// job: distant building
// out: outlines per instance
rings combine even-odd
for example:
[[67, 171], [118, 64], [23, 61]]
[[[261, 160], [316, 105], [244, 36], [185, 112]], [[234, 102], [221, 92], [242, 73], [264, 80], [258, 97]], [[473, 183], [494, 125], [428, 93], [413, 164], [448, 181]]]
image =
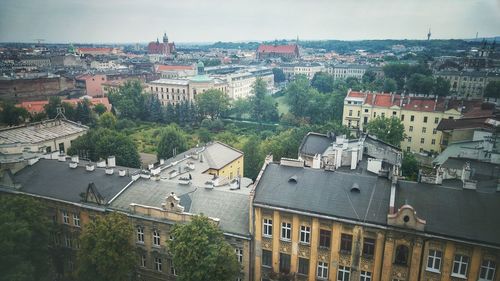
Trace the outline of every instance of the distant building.
[[16, 78], [12, 79], [10, 78], [4, 79], [0, 79], [0, 98], [10, 99], [18, 101], [33, 100], [41, 99], [57, 95], [64, 91], [69, 91], [75, 89], [75, 81], [72, 79], [57, 75], [48, 75], [46, 73], [43, 77], [25, 78], [20, 79]]
[[101, 55], [113, 55], [120, 54], [121, 50], [114, 48], [98, 47], [100, 48], [88, 47], [83, 47], [81, 48], [76, 48], [76, 53], [81, 56], [86, 55], [90, 55], [94, 56]]
[[494, 81], [500, 81], [500, 73], [495, 72], [475, 71], [443, 71], [435, 73], [435, 77], [440, 77], [450, 82], [450, 94], [460, 97], [475, 98], [482, 98], [484, 94], [484, 90], [489, 82]]
[[[70, 104], [75, 106], [84, 99], [89, 101], [92, 107], [98, 104], [102, 104], [106, 107], [107, 111], [111, 111], [112, 107], [107, 97], [92, 98], [87, 96], [87, 97], [71, 99], [61, 99], [61, 102]], [[41, 100], [39, 101], [29, 101], [21, 102], [15, 106], [21, 107], [25, 109], [32, 114], [36, 113], [40, 113], [44, 111], [44, 106], [50, 102], [47, 100]]]
[[106, 82], [107, 82], [107, 76], [103, 74], [85, 74], [83, 75], [77, 76], [75, 79], [76, 83], [76, 87], [85, 90], [87, 95], [94, 97], [103, 96], [104, 94], [102, 84]]
[[169, 42], [167, 35], [164, 33], [162, 42], [159, 42], [158, 38], [155, 42], [150, 42], [147, 47], [148, 53], [149, 54], [170, 55], [174, 53], [176, 49], [175, 47], [175, 43], [173, 42]]
[[342, 65], [335, 65], [329, 66], [326, 68], [326, 72], [330, 74], [335, 78], [333, 79], [344, 79], [349, 78], [351, 77], [356, 78], [360, 81], [367, 70], [369, 66], [363, 65], [346, 64]]
[[157, 64], [159, 65], [154, 65], [154, 71], [162, 76], [160, 77], [162, 78], [171, 79], [188, 77], [197, 75], [197, 69], [196, 64], [188, 65], [165, 65]]
[[298, 46], [294, 44], [290, 45], [267, 45], [261, 44], [257, 50], [257, 59], [263, 59], [276, 58], [293, 59], [297, 59], [300, 57], [299, 50]]
[[312, 79], [316, 73], [320, 72], [325, 70], [324, 66], [318, 63], [295, 63], [291, 64], [283, 64], [279, 66], [283, 71], [287, 79], [290, 79], [298, 75], [303, 75], [307, 77], [308, 79]]

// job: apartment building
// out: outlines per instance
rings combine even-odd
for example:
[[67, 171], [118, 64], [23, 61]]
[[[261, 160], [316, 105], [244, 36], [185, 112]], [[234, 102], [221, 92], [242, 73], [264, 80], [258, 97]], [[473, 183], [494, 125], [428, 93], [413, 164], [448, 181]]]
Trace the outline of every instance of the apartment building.
[[368, 66], [364, 65], [344, 64], [341, 64], [337, 65], [333, 65], [326, 67], [326, 72], [334, 77], [334, 79], [344, 79], [352, 77], [361, 80], [364, 74], [367, 70]]
[[440, 77], [450, 82], [450, 92], [455, 95], [459, 97], [478, 98], [483, 98], [484, 90], [489, 82], [494, 81], [500, 81], [500, 73], [495, 72], [475, 71], [442, 71], [437, 73], [436, 72], [436, 77]]
[[358, 130], [365, 131], [365, 126], [372, 120], [378, 117], [394, 117], [400, 119], [405, 128], [405, 133], [406, 137], [401, 144], [401, 148], [406, 151], [419, 152], [441, 152], [440, 144], [442, 133], [436, 129], [441, 119], [458, 119], [477, 102], [464, 102], [456, 100], [450, 100], [420, 97], [404, 96], [393, 94], [349, 91], [344, 101], [343, 120], [343, 124], [354, 130]]
[[[344, 281], [350, 280], [375, 281], [384, 280], [500, 280], [497, 270], [500, 254], [500, 230], [496, 216], [499, 206], [500, 192], [487, 193], [448, 187], [445, 182], [442, 186], [384, 179], [358, 169], [354, 172], [339, 171], [327, 173], [320, 169], [303, 167], [303, 162], [287, 160], [276, 163], [268, 159], [257, 179], [253, 193], [254, 280], [321, 280]], [[468, 206], [466, 212], [456, 212], [457, 206]]]
[[317, 72], [320, 72], [325, 70], [324, 66], [318, 63], [297, 63], [293, 64], [284, 64], [280, 65], [280, 67], [283, 71], [287, 79], [293, 78], [294, 76], [299, 75], [303, 75], [307, 77], [307, 78], [311, 80]]

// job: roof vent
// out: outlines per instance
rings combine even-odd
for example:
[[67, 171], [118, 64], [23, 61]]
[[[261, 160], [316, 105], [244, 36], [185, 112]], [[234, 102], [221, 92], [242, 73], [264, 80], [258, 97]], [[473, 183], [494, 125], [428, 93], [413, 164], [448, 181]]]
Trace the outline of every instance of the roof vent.
[[73, 162], [73, 161], [69, 163], [69, 167], [73, 169], [77, 168], [78, 164], [77, 162]]
[[360, 193], [360, 189], [358, 184], [357, 183], [353, 183], [352, 187], [350, 189], [351, 192], [354, 193]]
[[119, 175], [120, 177], [124, 177], [126, 175], [126, 171], [122, 169], [119, 170]]
[[87, 171], [91, 172], [95, 170], [95, 165], [91, 163], [87, 164], [86, 165], [86, 171]]
[[105, 174], [108, 175], [112, 175], [114, 173], [114, 169], [110, 167], [109, 167], [105, 169]]
[[295, 175], [291, 177], [287, 180], [289, 181], [287, 182], [294, 183], [296, 184], [298, 181], [298, 177]]

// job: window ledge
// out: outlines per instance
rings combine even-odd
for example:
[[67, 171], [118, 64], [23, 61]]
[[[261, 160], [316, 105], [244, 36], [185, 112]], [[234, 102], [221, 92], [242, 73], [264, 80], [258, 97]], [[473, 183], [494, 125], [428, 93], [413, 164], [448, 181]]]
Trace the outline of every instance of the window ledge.
[[440, 270], [435, 269], [431, 268], [426, 268], [426, 271], [434, 273], [441, 274]]
[[272, 238], [272, 235], [262, 235], [262, 237], [267, 238]]
[[299, 242], [299, 244], [306, 246], [310, 246], [310, 243], [308, 242]]
[[467, 279], [467, 276], [463, 275], [457, 274], [452, 273], [451, 276], [454, 277], [463, 279]]
[[281, 241], [287, 242], [291, 242], [291, 239], [284, 238], [280, 238]]

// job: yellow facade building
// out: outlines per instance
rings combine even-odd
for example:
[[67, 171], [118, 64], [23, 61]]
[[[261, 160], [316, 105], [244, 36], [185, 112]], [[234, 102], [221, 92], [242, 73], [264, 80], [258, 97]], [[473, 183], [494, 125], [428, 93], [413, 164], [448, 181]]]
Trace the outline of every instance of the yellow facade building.
[[[500, 193], [486, 195], [478, 192], [407, 182], [395, 182], [373, 176], [337, 171], [331, 174], [322, 170], [277, 163], [267, 162], [257, 180], [253, 194], [254, 280], [359, 280], [363, 281], [470, 280], [500, 280], [500, 275], [497, 271], [500, 260], [500, 230], [495, 211], [499, 209]], [[456, 212], [456, 208], [468, 204], [468, 212]]]
[[404, 96], [393, 94], [349, 91], [344, 101], [343, 116], [343, 124], [354, 130], [365, 130], [365, 126], [372, 120], [378, 117], [394, 117], [401, 120], [405, 128], [405, 139], [401, 143], [401, 147], [404, 151], [421, 152], [441, 152], [440, 144], [442, 136], [441, 132], [437, 130], [437, 126], [442, 119], [458, 119], [463, 117], [464, 111], [463, 104], [455, 100], [446, 100], [429, 98]]

